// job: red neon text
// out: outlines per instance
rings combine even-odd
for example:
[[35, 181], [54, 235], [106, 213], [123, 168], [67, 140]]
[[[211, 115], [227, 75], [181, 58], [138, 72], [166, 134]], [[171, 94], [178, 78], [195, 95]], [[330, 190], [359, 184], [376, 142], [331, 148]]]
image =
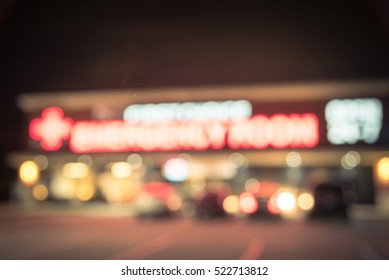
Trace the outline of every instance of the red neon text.
[[158, 151], [181, 150], [195, 150], [220, 149], [225, 146], [225, 136], [227, 132], [227, 127], [221, 123], [217, 122], [168, 122], [161, 124], [136, 124], [131, 122], [121, 121], [85, 121], [83, 122], [78, 122], [74, 125], [70, 142], [70, 147], [72, 151], [80, 153], [83, 152], [110, 152], [133, 151]]
[[288, 147], [295, 148], [310, 148], [316, 146], [319, 140], [318, 121], [316, 116], [312, 114], [298, 114], [286, 115], [278, 114], [271, 117], [259, 115], [247, 119], [226, 123], [214, 121], [210, 122], [168, 122], [160, 124], [139, 124], [122, 121], [93, 121], [77, 122], [73, 127], [70, 143], [71, 150], [78, 153], [87, 152], [112, 152], [135, 151], [157, 151], [221, 149], [227, 145], [233, 149], [262, 149], [270, 147], [279, 149]]
[[56, 107], [49, 107], [42, 112], [42, 118], [38, 118], [31, 121], [29, 131], [31, 138], [40, 142], [43, 149], [49, 151], [59, 150], [64, 140], [69, 140], [69, 146], [72, 151], [77, 153], [98, 152], [158, 151], [222, 149], [227, 146], [233, 149], [262, 149], [270, 147], [279, 149], [286, 148], [312, 148], [318, 144], [319, 139], [318, 118], [313, 114], [277, 114], [269, 117], [264, 115], [255, 115], [249, 118], [232, 121], [170, 121], [158, 123], [137, 123], [120, 120], [94, 121], [74, 121], [69, 118], [65, 118], [61, 109]]
[[233, 149], [247, 149], [251, 148], [256, 149], [263, 149], [269, 147], [277, 148], [278, 149], [290, 147], [291, 148], [298, 148], [302, 147], [309, 148], [316, 146], [319, 140], [318, 121], [317, 117], [312, 114], [293, 114], [289, 115], [277, 114], [270, 117], [263, 115], [256, 115], [250, 119], [240, 121], [233, 123], [229, 131], [227, 145]]

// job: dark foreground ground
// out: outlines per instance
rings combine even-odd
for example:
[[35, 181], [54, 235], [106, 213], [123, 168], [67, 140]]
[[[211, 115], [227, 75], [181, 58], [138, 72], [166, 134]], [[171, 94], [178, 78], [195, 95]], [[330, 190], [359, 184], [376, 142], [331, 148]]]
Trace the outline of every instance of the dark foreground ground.
[[32, 214], [28, 212], [18, 211], [2, 207], [0, 213], [0, 259], [146, 259], [304, 259], [389, 259], [389, 223], [382, 221], [350, 221], [346, 223], [335, 221], [330, 222], [296, 221], [263, 222], [242, 220], [210, 220], [202, 221], [181, 218], [140, 220], [126, 216], [110, 215], [80, 215], [75, 212], [41, 213]]

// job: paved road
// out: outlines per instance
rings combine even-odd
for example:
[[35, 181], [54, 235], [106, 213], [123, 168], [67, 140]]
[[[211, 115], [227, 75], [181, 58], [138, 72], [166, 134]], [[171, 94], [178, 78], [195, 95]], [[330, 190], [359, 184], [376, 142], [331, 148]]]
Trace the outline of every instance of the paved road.
[[138, 220], [130, 217], [96, 216], [82, 216], [71, 213], [50, 215], [0, 211], [0, 259], [145, 259], [338, 259], [389, 259], [389, 225], [385, 223], [373, 222], [362, 223], [316, 222], [258, 222], [243, 220], [215, 220], [199, 221], [188, 219]]

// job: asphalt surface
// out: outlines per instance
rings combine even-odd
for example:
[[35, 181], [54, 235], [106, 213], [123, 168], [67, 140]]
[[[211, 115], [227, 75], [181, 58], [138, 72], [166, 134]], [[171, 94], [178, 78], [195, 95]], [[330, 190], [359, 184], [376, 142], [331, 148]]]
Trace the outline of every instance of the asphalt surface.
[[80, 215], [75, 211], [63, 212], [57, 211], [32, 213], [31, 211], [16, 211], [15, 209], [2, 207], [0, 213], [0, 259], [22, 260], [27, 259], [68, 259], [73, 260], [88, 259], [92, 260], [127, 259], [154, 259], [158, 260], [189, 259], [201, 260], [206, 259], [287, 259], [307, 260], [320, 259], [389, 259], [389, 223], [382, 221], [350, 221], [346, 223], [338, 221], [315, 222], [311, 221], [251, 221], [242, 219], [202, 220], [183, 218], [148, 219], [142, 220], [116, 213], [109, 215]]

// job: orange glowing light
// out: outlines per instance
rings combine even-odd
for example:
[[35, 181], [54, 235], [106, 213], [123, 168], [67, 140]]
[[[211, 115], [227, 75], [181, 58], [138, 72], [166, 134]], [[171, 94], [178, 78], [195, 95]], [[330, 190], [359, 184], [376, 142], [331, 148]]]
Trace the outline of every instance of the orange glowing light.
[[38, 201], [43, 201], [47, 199], [49, 194], [48, 190], [46, 186], [42, 184], [38, 184], [33, 188], [32, 193], [33, 197]]
[[389, 157], [383, 157], [385, 158], [381, 158], [377, 164], [377, 171], [379, 179], [383, 181], [384, 182], [388, 182], [389, 180]]

